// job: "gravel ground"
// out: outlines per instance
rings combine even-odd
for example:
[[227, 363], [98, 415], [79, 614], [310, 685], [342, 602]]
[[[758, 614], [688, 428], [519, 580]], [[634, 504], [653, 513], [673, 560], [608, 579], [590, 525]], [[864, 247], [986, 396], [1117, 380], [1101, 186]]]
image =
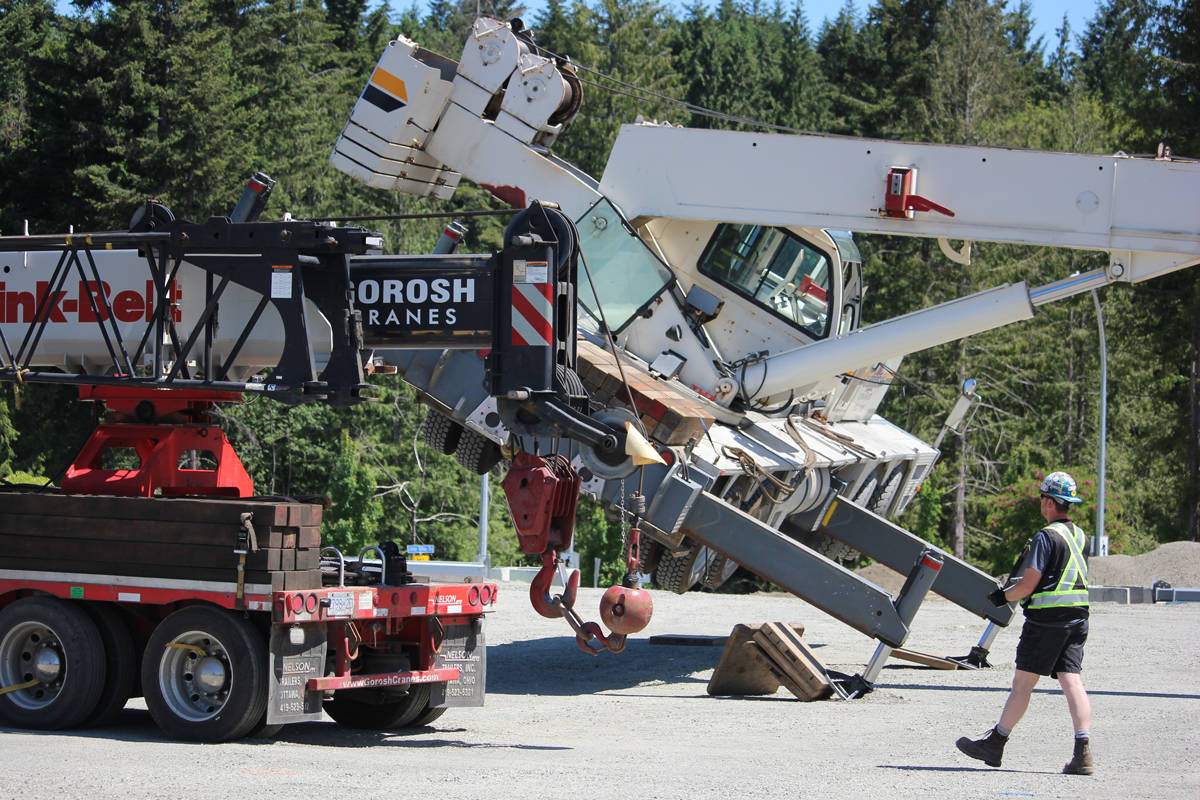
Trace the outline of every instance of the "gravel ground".
[[[1059, 774], [1072, 749], [1069, 716], [1056, 684], [1044, 679], [999, 768], [994, 770], [960, 755], [952, 744], [959, 735], [980, 735], [996, 720], [1011, 678], [1016, 626], [1000, 632], [992, 651], [996, 669], [973, 671], [936, 671], [895, 662], [883, 671], [877, 691], [855, 701], [797, 702], [784, 690], [768, 698], [712, 699], [704, 690], [720, 652], [718, 647], [650, 645], [648, 634], [726, 635], [736, 622], [797, 621], [807, 625], [806, 639], [826, 664], [847, 673], [860, 671], [875, 643], [800, 601], [782, 594], [740, 596], [655, 593], [656, 615], [649, 629], [622, 654], [593, 657], [578, 652], [562, 621], [542, 620], [528, 606], [522, 585], [504, 585], [500, 611], [489, 620], [488, 702], [484, 708], [451, 710], [430, 727], [401, 733], [373, 734], [343, 730], [328, 721], [286, 727], [273, 741], [199, 745], [161, 741], [141, 704], [131, 703], [120, 726], [84, 732], [36, 733], [0, 729], [0, 797], [332, 797], [434, 797], [445, 800], [542, 796], [603, 798], [950, 798], [1015, 797], [1112, 798], [1200, 796], [1200, 665], [1200, 604], [1095, 605], [1084, 676], [1092, 697], [1097, 776], [1078, 777]], [[984, 625], [949, 602], [931, 598], [919, 612], [908, 647], [941, 655], [963, 654], [978, 640]], [[591, 619], [600, 592], [582, 589], [578, 608]]]

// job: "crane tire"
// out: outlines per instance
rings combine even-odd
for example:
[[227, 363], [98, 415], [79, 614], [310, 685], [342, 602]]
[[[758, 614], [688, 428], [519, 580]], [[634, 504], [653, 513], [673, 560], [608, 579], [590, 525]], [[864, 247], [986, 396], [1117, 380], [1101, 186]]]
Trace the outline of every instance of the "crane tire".
[[454, 453], [456, 459], [461, 466], [478, 475], [486, 474], [501, 461], [502, 455], [499, 445], [475, 431], [463, 430], [457, 448]]
[[435, 409], [428, 408], [422, 427], [422, 436], [425, 443], [442, 454], [451, 455], [455, 453], [464, 430], [461, 425]]
[[665, 547], [661, 543], [650, 538], [643, 532], [640, 538], [639, 564], [638, 569], [641, 574], [653, 575], [658, 567], [665, 552]]

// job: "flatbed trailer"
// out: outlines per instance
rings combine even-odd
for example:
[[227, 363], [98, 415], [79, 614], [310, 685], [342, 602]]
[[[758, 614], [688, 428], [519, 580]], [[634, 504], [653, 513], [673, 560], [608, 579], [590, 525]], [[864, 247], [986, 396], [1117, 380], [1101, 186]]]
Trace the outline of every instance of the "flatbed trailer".
[[323, 710], [344, 726], [377, 729], [426, 724], [450, 707], [483, 704], [486, 666], [482, 619], [496, 607], [497, 586], [486, 581], [443, 585], [413, 582], [398, 548], [384, 544], [347, 560], [334, 548], [319, 548], [320, 505], [269, 498], [218, 498], [110, 497], [22, 491], [0, 492], [0, 540], [0, 720], [15, 726], [56, 729], [109, 723], [132, 696], [143, 695], [154, 720], [169, 737], [217, 742], [273, 732], [282, 724], [320, 718]]

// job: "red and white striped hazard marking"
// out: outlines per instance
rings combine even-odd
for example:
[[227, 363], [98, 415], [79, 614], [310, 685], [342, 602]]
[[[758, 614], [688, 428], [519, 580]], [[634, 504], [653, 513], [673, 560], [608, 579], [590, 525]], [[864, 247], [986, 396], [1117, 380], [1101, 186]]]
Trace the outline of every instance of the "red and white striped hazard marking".
[[553, 318], [552, 301], [553, 283], [514, 283], [512, 294], [512, 344], [520, 346], [552, 346], [553, 332], [552, 316]]

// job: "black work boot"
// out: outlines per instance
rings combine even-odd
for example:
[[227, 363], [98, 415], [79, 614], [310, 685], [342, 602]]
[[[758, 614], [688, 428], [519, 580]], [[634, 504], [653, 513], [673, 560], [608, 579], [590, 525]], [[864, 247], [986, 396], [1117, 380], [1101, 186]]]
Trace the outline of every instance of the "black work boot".
[[1004, 747], [1008, 739], [993, 728], [985, 737], [977, 740], [972, 740], [966, 737], [962, 737], [956, 741], [956, 745], [959, 750], [970, 757], [983, 761], [989, 766], [1000, 767]]
[[1074, 754], [1072, 760], [1065, 765], [1062, 772], [1066, 774], [1089, 775], [1094, 774], [1094, 761], [1090, 749], [1090, 738], [1076, 738], [1074, 746]]

